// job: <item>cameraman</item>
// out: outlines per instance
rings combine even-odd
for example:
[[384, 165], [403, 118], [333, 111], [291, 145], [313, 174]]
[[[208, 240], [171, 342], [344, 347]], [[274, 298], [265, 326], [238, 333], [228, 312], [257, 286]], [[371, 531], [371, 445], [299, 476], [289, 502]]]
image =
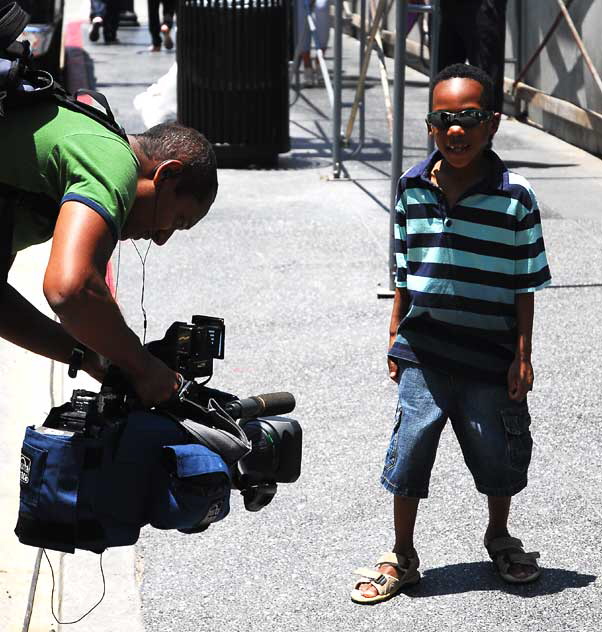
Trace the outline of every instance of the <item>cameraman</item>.
[[[177, 388], [177, 374], [145, 349], [137, 335], [128, 327], [105, 282], [106, 268], [118, 239], [152, 239], [158, 246], [166, 243], [175, 230], [188, 230], [206, 215], [215, 198], [218, 187], [215, 156], [208, 141], [196, 131], [176, 124], [160, 124], [139, 135], [129, 136], [129, 143], [87, 116], [50, 102], [12, 111], [0, 119], [1, 150], [0, 155], [0, 337], [33, 352], [67, 364], [75, 346], [85, 346], [82, 369], [100, 381], [104, 377], [104, 358], [126, 373], [142, 403], [148, 407], [168, 399]], [[38, 311], [6, 281], [16, 253], [52, 238], [52, 246], [42, 288], [49, 304], [60, 320], [59, 324]]]

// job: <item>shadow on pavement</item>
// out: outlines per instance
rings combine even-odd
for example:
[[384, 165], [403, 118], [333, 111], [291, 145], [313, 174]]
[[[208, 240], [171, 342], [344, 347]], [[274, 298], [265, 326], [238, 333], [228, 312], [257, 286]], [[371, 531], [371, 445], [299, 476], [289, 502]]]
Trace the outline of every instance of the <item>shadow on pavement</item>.
[[597, 576], [559, 568], [544, 567], [540, 579], [533, 584], [515, 585], [507, 584], [496, 574], [492, 563], [484, 561], [449, 565], [424, 571], [422, 580], [417, 586], [407, 590], [404, 594], [412, 598], [421, 598], [477, 591], [500, 591], [527, 598], [558, 593], [570, 588], [585, 588], [596, 580]]
[[521, 168], [519, 167], [528, 168], [543, 169], [550, 168], [569, 167], [576, 166], [576, 163], [548, 163], [528, 161], [514, 160], [504, 160], [504, 163], [508, 169]]

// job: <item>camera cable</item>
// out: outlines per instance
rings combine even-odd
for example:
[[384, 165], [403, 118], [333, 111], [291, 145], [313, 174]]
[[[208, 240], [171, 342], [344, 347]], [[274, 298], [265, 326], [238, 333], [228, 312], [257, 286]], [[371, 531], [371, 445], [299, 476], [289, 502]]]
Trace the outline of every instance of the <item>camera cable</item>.
[[75, 624], [81, 621], [91, 613], [104, 599], [106, 592], [106, 583], [103, 566], [103, 553], [100, 554], [99, 564], [103, 585], [102, 595], [98, 601], [89, 610], [76, 620], [70, 621], [60, 621], [57, 617], [54, 610], [55, 577], [53, 568], [47, 553], [45, 549], [42, 549], [50, 568], [52, 581], [51, 602], [51, 612], [53, 617], [57, 624], [62, 625], [68, 625]]

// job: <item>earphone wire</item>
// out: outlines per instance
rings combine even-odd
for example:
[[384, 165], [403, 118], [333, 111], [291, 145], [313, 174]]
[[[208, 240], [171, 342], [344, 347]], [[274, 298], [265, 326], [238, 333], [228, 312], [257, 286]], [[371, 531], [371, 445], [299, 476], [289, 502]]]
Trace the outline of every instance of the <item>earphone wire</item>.
[[[142, 264], [142, 283], [140, 304], [143, 316], [143, 346], [146, 342], [147, 328], [148, 322], [146, 310], [144, 305], [145, 291], [145, 284], [146, 272], [145, 267], [147, 257], [153, 242], [152, 235], [143, 258], [134, 240], [130, 239]], [[160, 182], [156, 188], [156, 192], [154, 200], [153, 221], [153, 229], [152, 234], [154, 235], [156, 226], [158, 201], [160, 190]], [[152, 176], [164, 162], [159, 165], [157, 165], [153, 171]]]
[[150, 239], [144, 257], [141, 254], [134, 240], [130, 240], [133, 245], [142, 264], [142, 283], [140, 305], [143, 316], [143, 345], [146, 343], [147, 327], [148, 322], [147, 315], [144, 303], [145, 293], [145, 285], [146, 269], [145, 271], [146, 260], [152, 244], [152, 239]]
[[117, 300], [119, 283], [120, 266], [121, 254], [121, 241], [118, 241], [117, 248], [117, 267], [115, 285], [115, 300]]

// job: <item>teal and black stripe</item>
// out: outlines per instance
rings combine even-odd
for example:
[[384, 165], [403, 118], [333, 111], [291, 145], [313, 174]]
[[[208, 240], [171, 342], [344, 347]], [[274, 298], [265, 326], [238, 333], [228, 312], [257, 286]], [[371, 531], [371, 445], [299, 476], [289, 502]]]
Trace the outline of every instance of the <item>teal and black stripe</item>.
[[442, 193], [430, 179], [431, 166], [442, 157], [436, 152], [401, 176], [398, 188], [395, 229], [396, 283], [398, 287], [407, 287], [411, 307], [400, 325], [397, 337], [389, 355], [453, 372], [461, 372], [486, 380], [505, 381], [507, 370], [514, 357], [516, 338], [515, 295], [521, 293], [535, 291], [549, 285], [551, 278], [545, 251], [537, 200], [528, 182], [519, 175], [509, 171], [493, 151], [486, 155], [492, 167], [490, 176], [465, 193], [453, 208], [449, 208]]

